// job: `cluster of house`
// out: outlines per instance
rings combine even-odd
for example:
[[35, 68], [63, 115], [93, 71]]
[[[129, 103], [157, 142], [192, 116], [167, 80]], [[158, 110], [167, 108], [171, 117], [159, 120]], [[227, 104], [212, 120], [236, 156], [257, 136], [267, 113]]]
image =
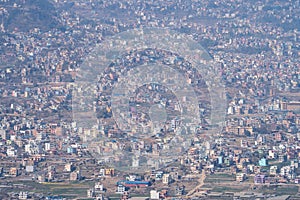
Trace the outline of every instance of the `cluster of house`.
[[[177, 138], [175, 151], [183, 156], [177, 160], [188, 169], [188, 173], [197, 173], [205, 168], [210, 173], [230, 168], [239, 182], [246, 181], [248, 176], [254, 176], [255, 184], [278, 183], [299, 184], [298, 164], [300, 136], [300, 104], [297, 95], [300, 89], [299, 40], [300, 35], [297, 22], [299, 18], [299, 1], [275, 2], [241, 2], [217, 0], [191, 1], [89, 1], [82, 0], [72, 3], [65, 1], [55, 0], [54, 5], [59, 11], [57, 18], [65, 28], [56, 28], [43, 32], [38, 27], [26, 32], [18, 30], [9, 31], [2, 20], [0, 24], [1, 39], [0, 98], [0, 165], [0, 176], [5, 179], [30, 177], [39, 182], [52, 181], [73, 181], [87, 178], [96, 179], [90, 171], [95, 171], [92, 166], [87, 171], [79, 165], [98, 166], [99, 176], [113, 175], [115, 170], [103, 169], [90, 159], [90, 143], [78, 136], [83, 134], [86, 139], [95, 139], [99, 131], [89, 130], [78, 126], [71, 117], [72, 103], [72, 87], [83, 60], [93, 48], [94, 44], [102, 42], [108, 36], [139, 27], [167, 27], [191, 35], [206, 48], [214, 59], [221, 78], [227, 89], [228, 104], [226, 124], [221, 137], [206, 145], [206, 153], [202, 153], [202, 145], [207, 138], [200, 136], [196, 136], [187, 142], [182, 138]], [[108, 67], [99, 85], [100, 94], [105, 88], [109, 90], [125, 68], [131, 69], [143, 62], [157, 61], [165, 65], [175, 65], [177, 71], [188, 77], [188, 83], [197, 85], [196, 89], [203, 89], [203, 82], [199, 81], [201, 75], [191, 70], [189, 60], [163, 50], [148, 49], [144, 51], [136, 51], [129, 55], [125, 55]], [[132, 140], [125, 142], [128, 151], [135, 151], [138, 155], [143, 154], [161, 157], [161, 150], [170, 148], [171, 137], [166, 134], [168, 130], [174, 131], [181, 124], [174, 117], [167, 126], [154, 137], [154, 141], [140, 141]], [[161, 101], [171, 109], [170, 116], [175, 115], [179, 107], [171, 92], [156, 85], [148, 85], [140, 90], [130, 101], [137, 104]], [[113, 188], [127, 198], [130, 194], [130, 188], [153, 187], [153, 182], [136, 177], [129, 177], [104, 186], [108, 189]], [[98, 116], [112, 121], [112, 110], [106, 98], [91, 105]], [[114, 140], [104, 141], [96, 150], [104, 154], [124, 149], [124, 145]], [[99, 127], [100, 132], [109, 138], [118, 137], [123, 134], [113, 125]], [[88, 190], [88, 197], [104, 197], [107, 192], [101, 183], [97, 182], [94, 187]], [[148, 123], [149, 117], [138, 112], [138, 106], [131, 106], [130, 117], [140, 123]], [[10, 0], [1, 0], [0, 15], [4, 20], [9, 16], [8, 9], [12, 4]], [[113, 159], [127, 164], [134, 168], [139, 168], [141, 164], [139, 159], [126, 161], [115, 157]], [[167, 197], [167, 191], [160, 191], [153, 189], [149, 194], [153, 199]], [[163, 184], [169, 184], [173, 179], [166, 173], [162, 173], [160, 178]], [[161, 160], [146, 163], [153, 168], [160, 168]], [[22, 9], [24, 0], [13, 4], [13, 9]], [[179, 196], [184, 193], [184, 187], [179, 186], [175, 191]], [[208, 105], [201, 113], [209, 115]], [[20, 193], [19, 197], [24, 198], [31, 194]], [[185, 143], [192, 147], [184, 150]], [[111, 158], [103, 159], [109, 163]], [[160, 137], [165, 134], [165, 139]]]

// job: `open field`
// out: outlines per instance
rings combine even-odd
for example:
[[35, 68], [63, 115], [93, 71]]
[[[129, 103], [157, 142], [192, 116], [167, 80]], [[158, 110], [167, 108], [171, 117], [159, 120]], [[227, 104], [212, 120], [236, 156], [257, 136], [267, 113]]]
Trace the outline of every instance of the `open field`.
[[37, 193], [41, 193], [45, 195], [56, 195], [63, 196], [69, 199], [80, 198], [86, 198], [87, 192], [86, 194], [87, 189], [91, 187], [94, 183], [95, 182], [85, 182], [63, 183], [39, 183], [32, 181], [17, 181], [15, 182], [10, 182], [13, 186], [12, 188], [8, 188], [7, 187], [6, 192], [15, 192], [17, 193], [21, 191], [28, 191]]
[[211, 191], [211, 192], [220, 193], [239, 193], [243, 191], [254, 192], [263, 194], [276, 195], [280, 196], [283, 195], [297, 195], [299, 190], [299, 185], [293, 184], [268, 185], [267, 184], [261, 185], [254, 185], [253, 182], [253, 177], [249, 176], [246, 181], [240, 183], [235, 181], [235, 176], [230, 174], [210, 174], [212, 175], [207, 175], [202, 188], [205, 189], [205, 188]]

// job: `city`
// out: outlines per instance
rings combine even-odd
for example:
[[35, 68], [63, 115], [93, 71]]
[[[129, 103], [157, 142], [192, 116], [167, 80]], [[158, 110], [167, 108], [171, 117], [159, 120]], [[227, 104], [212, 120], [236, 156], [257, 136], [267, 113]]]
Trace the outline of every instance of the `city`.
[[300, 22], [300, 0], [283, 1], [267, 0], [244, 1], [176, 0], [139, 1], [126, 0], [0, 0], [0, 145], [0, 199], [211, 199], [300, 199]]

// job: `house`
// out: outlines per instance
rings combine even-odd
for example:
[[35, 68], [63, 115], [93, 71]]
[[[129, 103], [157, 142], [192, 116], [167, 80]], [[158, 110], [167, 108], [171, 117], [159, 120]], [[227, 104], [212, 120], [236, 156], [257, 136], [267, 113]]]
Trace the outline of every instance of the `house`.
[[185, 186], [180, 186], [182, 187], [178, 186], [175, 188], [175, 194], [176, 196], [180, 196], [184, 195], [185, 191]]
[[11, 169], [10, 167], [9, 175], [14, 176], [15, 176], [15, 177], [19, 175], [19, 170], [17, 168], [13, 167]]
[[95, 199], [98, 200], [105, 200], [104, 195], [102, 194], [97, 194]]
[[72, 163], [67, 163], [65, 166], [64, 171], [68, 172], [72, 172], [74, 168]]
[[155, 190], [151, 190], [150, 193], [150, 199], [153, 200], [159, 200], [160, 196], [160, 193], [159, 192]]
[[103, 186], [104, 185], [99, 182], [98, 182], [96, 183], [95, 183], [94, 187], [87, 190], [87, 197], [91, 198], [92, 197], [98, 197], [95, 199], [99, 199], [97, 198], [102, 195], [103, 196], [102, 194], [106, 191], [105, 190]]
[[278, 167], [276, 166], [271, 166], [270, 169], [270, 175], [276, 175], [278, 170]]
[[97, 182], [94, 187], [95, 189], [95, 191], [103, 192], [104, 190], [103, 184], [102, 184], [99, 182]]
[[284, 177], [289, 177], [287, 178], [291, 179], [295, 178], [295, 168], [292, 166], [285, 166], [281, 168], [280, 171], [280, 175]]
[[88, 189], [87, 192], [87, 197], [90, 198], [95, 197], [95, 191], [92, 189]]
[[124, 185], [120, 184], [117, 186], [117, 193], [123, 194], [126, 190], [126, 187]]
[[41, 174], [43, 175], [38, 175], [37, 179], [39, 183], [41, 183], [46, 182], [46, 178], [45, 175]]
[[247, 167], [248, 171], [251, 173], [253, 173], [255, 170], [255, 166], [251, 164], [250, 163]]
[[243, 173], [237, 173], [236, 176], [236, 181], [238, 182], [242, 182], [246, 179], [246, 175]]
[[33, 165], [26, 165], [26, 169], [25, 167], [26, 172], [31, 173], [33, 173], [35, 170], [35, 166]]
[[218, 159], [218, 164], [221, 164], [219, 165], [223, 164], [223, 156], [219, 156]]
[[70, 181], [74, 181], [82, 179], [81, 178], [81, 174], [80, 170], [72, 172], [70, 174]]
[[45, 145], [44, 149], [46, 150], [44, 151], [50, 151], [51, 149], [51, 143], [48, 143], [48, 142], [43, 145]]
[[292, 160], [291, 162], [291, 166], [292, 166], [297, 169], [299, 166], [299, 162], [296, 160]]
[[168, 184], [171, 183], [172, 180], [170, 174], [163, 174], [162, 181], [164, 184]]
[[268, 162], [266, 158], [261, 158], [263, 159], [259, 160], [259, 166], [260, 166], [264, 167], [268, 165]]
[[142, 177], [139, 175], [131, 174], [133, 175], [128, 175], [130, 176], [126, 177], [126, 180], [131, 181], [138, 181], [142, 180]]
[[69, 146], [67, 149], [67, 153], [70, 154], [75, 154], [76, 152], [76, 148]]
[[9, 138], [9, 134], [7, 133], [8, 132], [2, 129], [0, 131], [0, 135], [1, 139], [6, 140], [10, 139]]
[[279, 160], [278, 158], [279, 162], [286, 162], [287, 160], [287, 156], [283, 154], [281, 154], [278, 156]]
[[123, 193], [120, 199], [122, 200], [126, 200], [129, 199], [129, 195], [130, 197], [129, 192], [128, 193], [127, 191]]
[[8, 157], [16, 157], [17, 156], [17, 152], [15, 148], [11, 146], [9, 147], [8, 147], [6, 152]]
[[157, 181], [162, 179], [163, 175], [163, 172], [161, 171], [157, 171], [155, 174], [155, 180], [157, 180]]
[[277, 153], [273, 150], [269, 150], [269, 156], [268, 154], [269, 159], [275, 159], [277, 157]]
[[262, 175], [258, 174], [260, 175], [255, 175], [254, 179], [254, 183], [257, 184], [264, 184], [266, 180], [266, 176], [264, 175]]
[[55, 172], [54, 170], [50, 170], [47, 175], [48, 175], [48, 181], [53, 181], [54, 180]]
[[105, 169], [100, 169], [100, 171], [99, 175], [102, 176], [114, 176], [115, 172], [114, 168], [109, 168]]
[[19, 194], [19, 198], [20, 200], [24, 200], [28, 199], [28, 192], [21, 191]]
[[122, 185], [126, 187], [130, 187], [128, 188], [133, 187], [137, 188], [142, 187], [146, 187], [151, 186], [151, 182], [149, 181], [120, 181], [116, 184], [119, 185], [117, 186]]

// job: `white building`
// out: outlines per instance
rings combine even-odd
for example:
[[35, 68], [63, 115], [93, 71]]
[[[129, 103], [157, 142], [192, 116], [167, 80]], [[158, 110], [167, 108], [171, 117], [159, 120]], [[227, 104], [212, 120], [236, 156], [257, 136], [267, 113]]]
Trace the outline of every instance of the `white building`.
[[34, 166], [32, 165], [26, 165], [26, 170], [25, 168], [26, 172], [30, 173], [34, 172]]
[[95, 193], [93, 189], [88, 189], [87, 192], [87, 197], [90, 198], [95, 197]]
[[31, 155], [33, 155], [38, 154], [42, 152], [42, 147], [41, 145], [36, 143], [34, 140], [30, 140], [28, 143], [28, 144], [25, 145], [25, 152], [26, 152]]
[[51, 143], [45, 143], [45, 151], [47, 151], [51, 150]]
[[168, 184], [171, 183], [172, 180], [170, 174], [163, 174], [162, 181], [164, 184]]
[[19, 194], [19, 199], [26, 200], [24, 199], [28, 199], [28, 192], [21, 191]]
[[1, 129], [0, 131], [0, 135], [2, 139], [6, 140], [9, 139], [9, 135], [6, 131]]
[[64, 171], [68, 172], [72, 172], [73, 170], [73, 164], [71, 163], [67, 163], [66, 165], [65, 163]]
[[242, 182], [246, 179], [246, 175], [243, 173], [237, 173], [236, 176], [236, 181], [238, 182]]
[[280, 171], [280, 175], [283, 176], [287, 177], [291, 179], [294, 178], [295, 174], [295, 172], [294, 167], [290, 166], [285, 166], [281, 168]]
[[132, 167], [136, 168], [139, 167], [140, 163], [139, 165], [139, 158], [133, 158], [132, 161]]
[[155, 190], [151, 190], [150, 193], [150, 199], [153, 200], [159, 200], [159, 197], [160, 193], [159, 192]]
[[117, 186], [117, 193], [123, 194], [126, 190], [126, 187], [120, 184]]
[[38, 134], [37, 132], [36, 139], [36, 140], [41, 141], [45, 139], [46, 135], [45, 133], [39, 132]]
[[102, 184], [99, 182], [97, 182], [94, 187], [95, 189], [95, 191], [104, 191], [104, 189], [103, 184]]
[[276, 175], [277, 173], [278, 167], [276, 166], [271, 166], [270, 169], [270, 175]]
[[143, 179], [142, 178], [140, 175], [132, 174], [127, 177], [125, 178], [129, 181], [135, 181]]
[[14, 147], [10, 146], [8, 147], [6, 152], [8, 157], [16, 157], [17, 153], [17, 151]]

